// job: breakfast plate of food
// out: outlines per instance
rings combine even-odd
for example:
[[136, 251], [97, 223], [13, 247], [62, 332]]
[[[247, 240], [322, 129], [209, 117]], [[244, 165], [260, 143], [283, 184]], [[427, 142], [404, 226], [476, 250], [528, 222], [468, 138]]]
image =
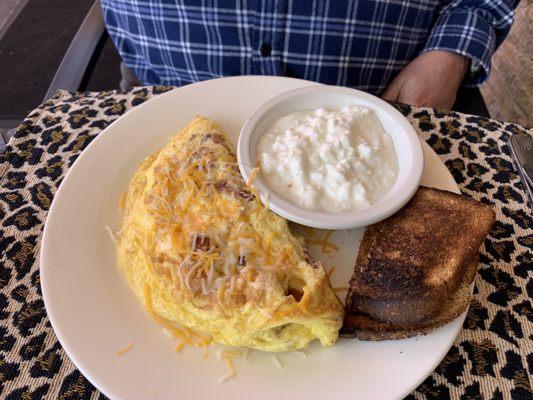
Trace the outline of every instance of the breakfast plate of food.
[[131, 110], [104, 130], [78, 158], [67, 174], [55, 196], [44, 231], [41, 252], [41, 285], [48, 316], [65, 351], [88, 380], [111, 399], [150, 399], [197, 398], [244, 399], [403, 398], [431, 373], [448, 351], [461, 328], [469, 304], [479, 248], [494, 219], [491, 208], [461, 195], [450, 173], [428, 145], [420, 142], [410, 124], [391, 106], [368, 94], [289, 78], [251, 76], [220, 79], [193, 84], [165, 93]]

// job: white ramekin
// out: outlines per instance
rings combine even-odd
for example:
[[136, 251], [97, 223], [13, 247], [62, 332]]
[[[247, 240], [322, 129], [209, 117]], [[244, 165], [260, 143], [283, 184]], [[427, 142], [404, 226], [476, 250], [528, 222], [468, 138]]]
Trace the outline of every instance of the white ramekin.
[[366, 208], [353, 211], [337, 212], [311, 210], [300, 207], [270, 189], [260, 172], [254, 182], [254, 186], [258, 191], [263, 201], [268, 203], [272, 211], [289, 220], [300, 224], [323, 229], [345, 229], [365, 226], [379, 221], [388, 217], [404, 206], [417, 190], [422, 174], [424, 165], [423, 152], [420, 140], [411, 125], [402, 114], [386, 102], [372, 95], [358, 90], [334, 86], [316, 85], [289, 91], [275, 97], [265, 103], [248, 118], [241, 131], [238, 142], [237, 155], [241, 173], [246, 181], [253, 167], [257, 165], [256, 150], [259, 137], [279, 118], [292, 112], [315, 109], [321, 107], [328, 109], [339, 109], [348, 105], [360, 105], [372, 109], [378, 117], [384, 129], [392, 138], [397, 156], [399, 169], [397, 180], [389, 192], [378, 202]]

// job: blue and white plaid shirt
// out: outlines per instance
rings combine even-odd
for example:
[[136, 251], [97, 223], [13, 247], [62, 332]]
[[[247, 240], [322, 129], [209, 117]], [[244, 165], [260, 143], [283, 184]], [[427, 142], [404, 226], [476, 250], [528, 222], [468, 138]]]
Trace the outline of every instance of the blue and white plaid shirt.
[[465, 84], [476, 85], [484, 81], [489, 71], [491, 56], [508, 32], [512, 23], [515, 0], [218, 0], [101, 0], [108, 31], [123, 59], [145, 84], [183, 85], [207, 79], [237, 75], [280, 75], [301, 78], [323, 83], [353, 87], [375, 93], [381, 92], [400, 70], [420, 53], [431, 50], [448, 50], [468, 57], [477, 68], [477, 72], [468, 78]]

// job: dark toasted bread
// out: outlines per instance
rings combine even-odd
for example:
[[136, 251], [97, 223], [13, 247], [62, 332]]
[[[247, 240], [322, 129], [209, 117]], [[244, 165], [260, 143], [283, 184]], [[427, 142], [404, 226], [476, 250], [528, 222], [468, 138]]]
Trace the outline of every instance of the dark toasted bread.
[[406, 327], [377, 320], [367, 314], [354, 312], [350, 313], [346, 313], [343, 326], [341, 330], [341, 336], [348, 337], [354, 337], [364, 340], [373, 341], [399, 339], [426, 334], [452, 321], [466, 311], [470, 303], [471, 297], [471, 284], [476, 276], [478, 260], [477, 256], [468, 266], [464, 277], [457, 289], [445, 303], [439, 312], [430, 318], [423, 322]]
[[395, 215], [366, 229], [360, 248], [346, 301], [346, 315], [365, 315], [374, 320], [408, 330], [432, 319], [439, 314], [444, 304], [458, 288], [465, 276], [467, 267], [473, 263], [482, 242], [489, 232], [494, 221], [494, 212], [490, 207], [465, 196], [432, 188], [420, 187], [409, 203]]

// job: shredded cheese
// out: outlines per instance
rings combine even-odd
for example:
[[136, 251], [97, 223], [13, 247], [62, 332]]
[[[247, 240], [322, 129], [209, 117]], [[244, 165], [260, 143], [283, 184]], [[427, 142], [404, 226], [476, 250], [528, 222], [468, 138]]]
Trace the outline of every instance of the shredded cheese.
[[122, 192], [119, 199], [118, 207], [120, 210], [124, 210], [127, 196], [126, 192]]
[[116, 352], [117, 357], [118, 356], [121, 356], [125, 354], [131, 350], [133, 349], [134, 345], [135, 344], [131, 344], [126, 347]]
[[[145, 249], [157, 249], [148, 255], [150, 272], [154, 274], [168, 273], [179, 290], [188, 291], [187, 295], [206, 296], [222, 314], [229, 302], [237, 299], [235, 292], [245, 286], [254, 290], [259, 288], [257, 281], [258, 271], [270, 271], [281, 265], [285, 267], [300, 261], [302, 250], [300, 244], [286, 238], [286, 227], [282, 224], [273, 224], [264, 236], [254, 223], [263, 223], [271, 198], [267, 195], [263, 204], [257, 190], [252, 186], [260, 171], [259, 167], [253, 168], [244, 189], [242, 179], [230, 154], [221, 156], [217, 150], [216, 160], [204, 159], [190, 160], [194, 154], [186, 147], [179, 156], [179, 172], [163, 167], [155, 171], [155, 178], [160, 184], [142, 200], [160, 229], [152, 234], [140, 231], [135, 238]], [[213, 341], [212, 337], [201, 336], [189, 328], [177, 325], [157, 314], [153, 307], [150, 287], [147, 283], [144, 287], [144, 299], [149, 314], [162, 326], [166, 335], [178, 340], [174, 351], [179, 352], [187, 345], [203, 349], [203, 357], [207, 358], [210, 354], [206, 349]], [[218, 360], [223, 359], [229, 372], [219, 380], [223, 383], [236, 375], [232, 357], [243, 355], [241, 350], [217, 350], [215, 355]], [[331, 230], [321, 239], [313, 238], [325, 253], [339, 248], [329, 241]], [[302, 312], [307, 310], [309, 298], [307, 289], [300, 301]], [[284, 367], [277, 356], [273, 354], [272, 361], [278, 369]], [[250, 349], [246, 348], [244, 352], [244, 362], [250, 361]], [[119, 207], [124, 207], [127, 198], [123, 193], [119, 202]], [[317, 232], [311, 228], [304, 228], [312, 236]], [[168, 253], [167, 248], [173, 249], [172, 256], [160, 256]], [[260, 312], [272, 317], [266, 310], [260, 308]], [[123, 227], [134, 221], [125, 220]], [[294, 352], [304, 358], [304, 352]], [[250, 193], [256, 197], [251, 202]], [[156, 309], [160, 309], [154, 298]], [[328, 273], [329, 277], [333, 272], [333, 268]]]
[[228, 350], [224, 350], [223, 353], [223, 355], [227, 357], [236, 356], [240, 356], [241, 354], [241, 352], [237, 350], [235, 351]]
[[270, 192], [266, 192], [265, 198], [266, 196], [266, 201], [263, 203], [265, 211], [267, 211], [269, 210], [270, 200]]
[[[235, 290], [242, 290], [243, 285], [252, 283], [255, 277], [253, 268], [260, 266], [264, 269], [275, 267], [280, 263], [275, 255], [280, 246], [279, 241], [282, 231], [276, 228], [265, 237], [250, 224], [250, 218], [262, 218], [262, 214], [267, 211], [252, 184], [260, 171], [259, 167], [253, 168], [246, 184], [247, 189], [257, 198], [253, 203], [244, 195], [245, 202], [238, 198], [242, 195], [242, 178], [235, 167], [237, 164], [230, 153], [217, 151], [217, 159], [207, 162], [203, 158], [202, 147], [198, 149], [194, 146], [184, 148], [178, 158], [187, 160], [179, 166], [177, 171], [172, 172], [170, 168], [161, 167], [155, 170], [155, 178], [160, 182], [156, 191], [145, 197], [145, 202], [156, 219], [168, 231], [158, 232], [159, 237], [169, 237], [167, 246], [175, 249], [178, 256], [176, 260], [152, 258], [154, 274], [163, 269], [168, 272], [178, 287], [195, 294], [199, 292], [204, 296], [209, 296], [216, 291], [218, 307], [223, 313], [225, 303], [231, 302], [234, 297]], [[196, 249], [198, 235], [207, 236], [209, 249]], [[293, 262], [297, 250], [292, 247], [284, 251], [285, 261]], [[146, 247], [153, 247], [154, 238], [139, 238]], [[234, 219], [239, 229], [229, 229], [228, 218]], [[212, 249], [220, 247], [220, 243], [225, 243], [220, 253], [212, 254]], [[168, 263], [179, 263], [178, 268], [158, 265]], [[178, 193], [175, 198], [169, 196], [174, 193]], [[270, 198], [266, 197], [266, 208]], [[194, 209], [189, 207], [192, 201]], [[209, 145], [205, 148], [212, 150]], [[173, 199], [169, 204], [169, 197]]]
[[229, 371], [234, 373], [235, 372], [233, 367], [232, 358], [228, 356], [224, 356], [224, 359], [227, 367]]
[[205, 347], [209, 346], [213, 341], [213, 339], [211, 338], [206, 338], [197, 343], [198, 347], [202, 348]]
[[245, 348], [243, 360], [247, 363], [251, 360], [250, 356], [250, 352], [251, 353], [249, 348]]
[[246, 186], [251, 187], [258, 174], [260, 170], [260, 168], [258, 167], [254, 167], [256, 168], [253, 168], [248, 179], [246, 183]]
[[277, 369], [281, 369], [283, 366], [280, 361], [276, 355], [272, 355], [272, 361], [274, 365]]
[[292, 353], [299, 356], [300, 358], [304, 359], [308, 356], [307, 355], [305, 352], [301, 351], [293, 351]]
[[192, 341], [188, 335], [177, 328], [174, 328], [172, 331], [173, 335], [181, 340], [188, 345], [193, 345], [193, 343]]
[[234, 377], [236, 374], [234, 367], [233, 368], [232, 358], [226, 354], [223, 355], [223, 356], [226, 366], [227, 367], [229, 372], [219, 380], [220, 384], [225, 382], [229, 379]]
[[117, 239], [115, 235], [110, 227], [106, 225], [105, 228], [109, 236], [114, 243], [117, 244]]
[[330, 230], [325, 235], [323, 239], [322, 248], [322, 250], [324, 254], [328, 254], [329, 252], [329, 248], [334, 249], [332, 250], [338, 251], [339, 249], [338, 247], [331, 242], [329, 240], [330, 236], [332, 235], [334, 231]]
[[349, 287], [335, 287], [337, 288], [333, 288], [333, 289], [335, 292], [348, 291], [349, 289]]
[[192, 345], [193, 343], [191, 339], [187, 333], [182, 331], [177, 327], [173, 326], [163, 318], [157, 314], [155, 312], [152, 305], [150, 288], [148, 284], [144, 284], [144, 295], [147, 309], [152, 318], [162, 325], [171, 332], [172, 336], [181, 339], [184, 343], [188, 345]]
[[235, 376], [235, 372], [229, 372], [221, 378], [219, 379], [219, 383], [224, 383], [228, 380], [234, 377]]
[[340, 248], [330, 241], [329, 242], [329, 238], [333, 233], [333, 231], [328, 231], [324, 236], [323, 238], [319, 238], [311, 237], [307, 239], [307, 243], [311, 246], [315, 245], [320, 246], [323, 253], [327, 254], [331, 253], [332, 249], [334, 251], [338, 251], [339, 249]]

